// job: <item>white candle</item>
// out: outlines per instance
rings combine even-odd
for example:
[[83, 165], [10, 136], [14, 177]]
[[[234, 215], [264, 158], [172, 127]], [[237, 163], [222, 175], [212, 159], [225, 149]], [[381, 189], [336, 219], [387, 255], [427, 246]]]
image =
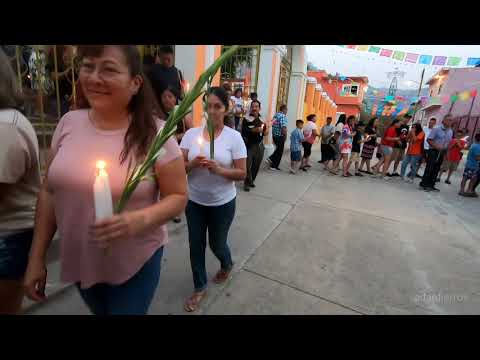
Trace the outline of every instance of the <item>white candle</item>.
[[197, 140], [199, 147], [199, 156], [205, 156], [204, 151], [204, 143], [205, 143], [203, 138], [201, 135]]
[[111, 191], [109, 183], [109, 179], [108, 174], [105, 169], [106, 163], [103, 161], [98, 161], [96, 165], [97, 171], [93, 188], [94, 196], [95, 212], [96, 220], [101, 220], [113, 216], [113, 207]]

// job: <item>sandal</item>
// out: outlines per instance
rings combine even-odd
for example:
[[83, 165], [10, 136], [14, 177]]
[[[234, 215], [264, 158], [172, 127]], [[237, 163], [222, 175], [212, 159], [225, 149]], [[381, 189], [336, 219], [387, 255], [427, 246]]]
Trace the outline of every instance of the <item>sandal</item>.
[[184, 308], [185, 311], [189, 312], [193, 312], [197, 310], [201, 302], [206, 295], [206, 291], [203, 291], [199, 292], [195, 292], [189, 297], [185, 303]]
[[231, 272], [231, 268], [230, 270], [226, 270], [220, 269], [215, 276], [212, 281], [217, 284], [221, 284], [225, 282], [228, 278]]

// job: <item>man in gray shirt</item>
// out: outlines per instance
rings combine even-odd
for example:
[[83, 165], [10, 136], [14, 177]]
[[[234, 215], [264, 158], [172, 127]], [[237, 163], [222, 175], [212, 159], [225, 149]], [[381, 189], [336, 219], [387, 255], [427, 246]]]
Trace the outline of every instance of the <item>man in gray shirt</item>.
[[426, 191], [441, 191], [434, 186], [445, 155], [449, 144], [453, 136], [453, 132], [451, 128], [451, 115], [446, 115], [442, 123], [439, 127], [433, 128], [428, 136], [427, 141], [430, 148], [427, 154], [426, 167], [420, 186], [422, 188]]
[[332, 117], [327, 117], [326, 121], [326, 125], [323, 126], [321, 130], [321, 147], [322, 159], [317, 162], [322, 163], [324, 162], [324, 153], [328, 153], [328, 149], [324, 150], [329, 147], [328, 142], [331, 136], [333, 136], [335, 131], [335, 126], [331, 125], [332, 121]]

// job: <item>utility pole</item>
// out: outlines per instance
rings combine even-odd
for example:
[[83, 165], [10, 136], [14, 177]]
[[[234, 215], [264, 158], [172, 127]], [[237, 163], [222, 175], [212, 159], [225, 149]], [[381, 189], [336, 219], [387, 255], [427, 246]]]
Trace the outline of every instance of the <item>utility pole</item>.
[[[421, 97], [420, 96], [421, 90], [423, 84], [423, 80], [425, 71], [425, 68], [423, 68], [421, 75], [421, 77], [417, 94], [417, 98]], [[415, 121], [415, 118], [419, 102], [420, 102], [418, 98], [417, 101], [415, 103], [414, 110], [412, 118], [413, 120], [411, 121]]]

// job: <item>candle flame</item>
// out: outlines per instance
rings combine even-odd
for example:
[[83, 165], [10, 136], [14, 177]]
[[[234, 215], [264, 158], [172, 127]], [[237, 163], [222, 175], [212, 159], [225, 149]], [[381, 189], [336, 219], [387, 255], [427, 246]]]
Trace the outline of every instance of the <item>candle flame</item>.
[[96, 164], [97, 172], [97, 176], [108, 176], [108, 175], [105, 169], [106, 167], [106, 162], [102, 160], [98, 160]]
[[203, 137], [199, 137], [197, 141], [200, 146], [202, 146], [204, 141]]
[[186, 90], [186, 92], [188, 92], [190, 88], [190, 84], [187, 80], [185, 84]]

